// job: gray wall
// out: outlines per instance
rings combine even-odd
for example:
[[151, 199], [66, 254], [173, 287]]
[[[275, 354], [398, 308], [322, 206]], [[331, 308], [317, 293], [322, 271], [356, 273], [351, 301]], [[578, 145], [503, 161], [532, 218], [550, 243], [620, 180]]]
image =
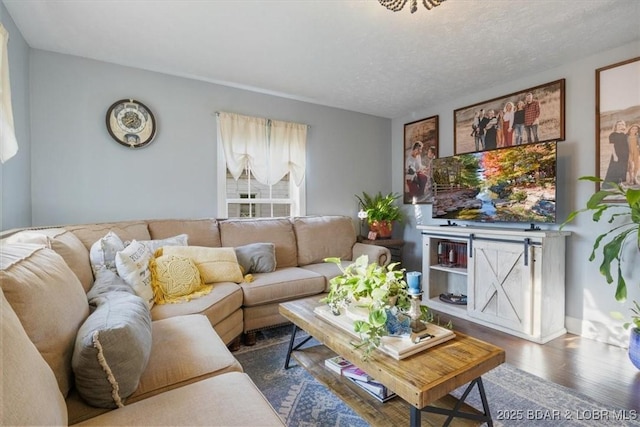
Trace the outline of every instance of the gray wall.
[[[310, 124], [308, 149], [307, 213], [356, 215], [357, 205], [354, 193], [384, 191], [402, 192], [403, 126], [408, 122], [438, 114], [440, 118], [440, 156], [453, 155], [453, 109], [566, 77], [566, 140], [559, 145], [559, 171], [558, 200], [559, 218], [584, 205], [595, 186], [575, 181], [579, 176], [595, 174], [594, 128], [596, 68], [640, 55], [640, 44], [626, 45], [564, 66], [504, 83], [391, 120], [111, 64], [29, 49], [0, 3], [0, 19], [10, 32], [10, 56], [14, 112], [20, 148], [19, 154], [2, 166], [2, 230], [22, 226], [145, 218], [216, 216], [216, 186], [215, 111], [228, 111]], [[611, 342], [626, 343], [625, 333], [608, 312], [628, 310], [613, 300], [613, 286], [607, 286], [598, 272], [598, 264], [587, 261], [594, 237], [607, 229], [605, 224], [594, 224], [586, 215], [567, 228], [574, 234], [569, 238], [566, 259], [567, 326], [572, 332]], [[159, 122], [158, 136], [150, 146], [133, 152], [110, 139], [103, 122], [107, 107], [119, 98], [138, 98], [152, 108]], [[395, 232], [407, 239], [405, 259], [408, 268], [420, 270], [421, 248], [411, 206], [404, 206], [410, 221]], [[640, 287], [630, 282], [630, 299], [640, 299]], [[430, 205], [420, 205], [424, 219], [430, 222]], [[640, 263], [635, 264], [627, 277], [640, 277]]]
[[[439, 105], [435, 105], [394, 120], [392, 126], [393, 161], [394, 169], [392, 177], [394, 191], [403, 192], [403, 154], [402, 149], [404, 124], [433, 115], [439, 115], [439, 156], [453, 155], [453, 110], [563, 78], [566, 78], [566, 139], [558, 144], [558, 191], [557, 195], [558, 221], [562, 222], [572, 210], [582, 208], [595, 189], [594, 183], [576, 181], [581, 176], [595, 174], [595, 69], [631, 58], [640, 56], [640, 42], [635, 42], [558, 68], [494, 86]], [[628, 317], [630, 302], [623, 305], [615, 302], [614, 295], [615, 285], [608, 285], [598, 270], [600, 259], [593, 262], [588, 261], [593, 242], [598, 235], [607, 231], [611, 226], [606, 223], [592, 223], [590, 214], [586, 214], [564, 229], [573, 232], [567, 241], [566, 262], [566, 305], [567, 327], [570, 331], [607, 342], [627, 344], [627, 332], [621, 328], [621, 323], [612, 319], [609, 313], [617, 310]], [[404, 231], [404, 237], [407, 241], [405, 253], [408, 269], [421, 270], [421, 252], [420, 235], [417, 231], [413, 207], [407, 205], [405, 209], [410, 220]], [[628, 280], [629, 300], [640, 300], [640, 287], [637, 282], [640, 277], [640, 262], [630, 263], [625, 277], [634, 279]], [[443, 223], [431, 219], [431, 205], [420, 205], [424, 223]], [[630, 255], [640, 260], [636, 251]]]
[[0, 230], [27, 226], [31, 224], [31, 181], [29, 91], [28, 73], [29, 67], [29, 53], [30, 49], [2, 3], [0, 3], [0, 20], [9, 33], [9, 40], [8, 47], [14, 123], [19, 150], [15, 156], [0, 166]]
[[[357, 211], [355, 195], [363, 191], [391, 191], [391, 141], [391, 120], [242, 90], [209, 83], [32, 49], [30, 72], [32, 104], [32, 182], [33, 224], [38, 225], [148, 218], [191, 217], [216, 217], [216, 136], [215, 111], [226, 111], [310, 124], [307, 145], [307, 214], [341, 214], [355, 216]], [[105, 127], [105, 111], [115, 100], [134, 97], [151, 108], [158, 122], [158, 132], [154, 141], [144, 149], [132, 150], [117, 143], [110, 137]]]

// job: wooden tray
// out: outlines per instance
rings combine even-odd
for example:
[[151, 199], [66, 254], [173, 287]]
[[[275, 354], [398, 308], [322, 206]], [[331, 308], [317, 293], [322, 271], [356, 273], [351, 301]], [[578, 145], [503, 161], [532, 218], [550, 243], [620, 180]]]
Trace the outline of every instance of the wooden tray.
[[[449, 340], [455, 338], [455, 333], [450, 330], [431, 323], [426, 323], [426, 331], [421, 331], [420, 334], [429, 334], [434, 337], [423, 340], [418, 343], [413, 343], [410, 337], [398, 337], [386, 336], [382, 337], [381, 344], [378, 349], [397, 360], [400, 360]], [[323, 320], [337, 327], [355, 338], [359, 339], [359, 335], [355, 332], [353, 327], [354, 319], [350, 316], [343, 314], [337, 316], [333, 314], [328, 305], [315, 307], [314, 313]]]

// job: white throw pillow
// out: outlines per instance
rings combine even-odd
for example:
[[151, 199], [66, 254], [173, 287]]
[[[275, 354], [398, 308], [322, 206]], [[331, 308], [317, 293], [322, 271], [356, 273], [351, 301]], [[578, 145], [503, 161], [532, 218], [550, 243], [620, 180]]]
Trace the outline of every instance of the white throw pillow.
[[149, 263], [152, 257], [151, 253], [145, 245], [135, 240], [133, 240], [127, 247], [117, 253], [115, 259], [117, 270], [117, 274], [128, 284], [132, 287], [136, 294], [142, 298], [147, 304], [150, 310], [154, 303], [151, 273], [149, 267]]
[[117, 269], [115, 261], [117, 252], [122, 251], [125, 247], [123, 242], [118, 235], [111, 231], [109, 231], [106, 235], [94, 243], [90, 250], [90, 261], [94, 276], [97, 276], [97, 272], [103, 268], [107, 268], [117, 274]]
[[188, 234], [181, 234], [175, 236], [163, 239], [149, 240], [140, 240], [139, 242], [145, 245], [150, 250], [151, 254], [154, 254], [156, 250], [164, 246], [188, 246]]

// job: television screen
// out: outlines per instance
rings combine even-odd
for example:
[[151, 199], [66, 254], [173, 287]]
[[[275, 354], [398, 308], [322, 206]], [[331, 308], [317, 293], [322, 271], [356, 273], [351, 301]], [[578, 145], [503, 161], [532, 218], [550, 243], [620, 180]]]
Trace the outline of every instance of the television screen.
[[432, 168], [434, 197], [432, 211], [433, 218], [489, 222], [542, 223], [555, 223], [556, 216], [556, 142], [545, 142], [519, 145], [492, 150], [458, 155], [434, 159]]

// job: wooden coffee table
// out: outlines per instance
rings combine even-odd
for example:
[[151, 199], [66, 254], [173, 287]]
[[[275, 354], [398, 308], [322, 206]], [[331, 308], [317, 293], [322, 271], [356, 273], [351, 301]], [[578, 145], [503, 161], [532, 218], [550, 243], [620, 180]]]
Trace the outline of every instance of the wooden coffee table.
[[[409, 425], [413, 427], [424, 425], [449, 425], [453, 418], [457, 418], [456, 425], [477, 425], [482, 422], [493, 424], [481, 376], [505, 361], [504, 349], [457, 332], [456, 338], [401, 360], [397, 360], [376, 350], [368, 361], [362, 361], [363, 350], [353, 347], [353, 337], [323, 320], [313, 312], [320, 303], [318, 297], [304, 299], [280, 304], [279, 312], [294, 324], [284, 367], [288, 369], [291, 355], [313, 375], [337, 394], [371, 425]], [[336, 354], [343, 356], [401, 397], [384, 403], [377, 402], [349, 381], [324, 367], [324, 360]], [[483, 405], [481, 412], [467, 405], [463, 401], [476, 386]], [[448, 393], [466, 384], [467, 388], [459, 400], [452, 397]], [[324, 345], [301, 348], [312, 337]], [[306, 331], [310, 335], [296, 342], [296, 335], [299, 330]]]

